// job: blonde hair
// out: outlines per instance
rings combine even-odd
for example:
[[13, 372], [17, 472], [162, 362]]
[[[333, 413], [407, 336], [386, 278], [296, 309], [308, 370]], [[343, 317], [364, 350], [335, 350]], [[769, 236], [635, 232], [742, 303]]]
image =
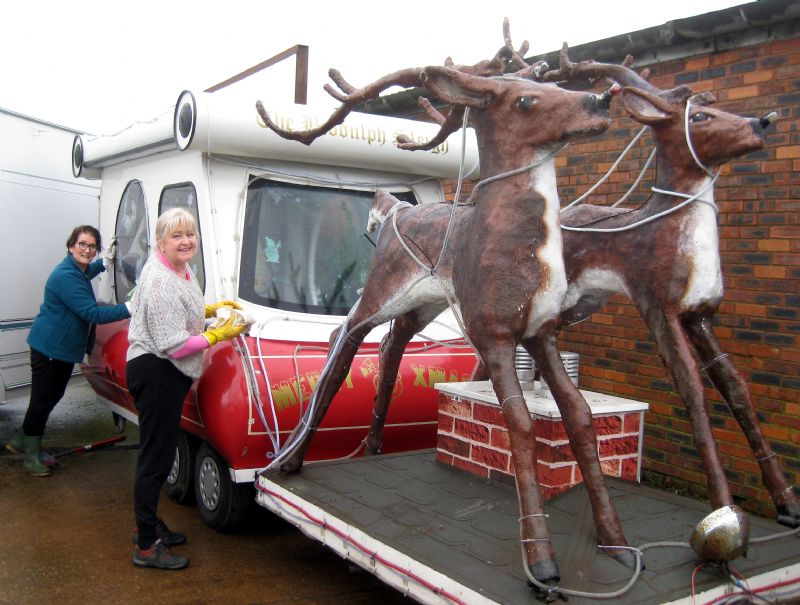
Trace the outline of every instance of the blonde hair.
[[155, 234], [157, 242], [161, 242], [169, 235], [182, 228], [182, 229], [194, 232], [199, 240], [199, 237], [196, 220], [192, 214], [183, 208], [173, 208], [166, 211], [159, 216], [156, 223]]

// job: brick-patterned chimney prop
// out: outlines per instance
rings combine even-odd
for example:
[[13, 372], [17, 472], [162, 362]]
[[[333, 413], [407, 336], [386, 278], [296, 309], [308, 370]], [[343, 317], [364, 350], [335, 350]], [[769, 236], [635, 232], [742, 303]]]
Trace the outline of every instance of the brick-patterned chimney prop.
[[[437, 461], [483, 478], [512, 483], [515, 472], [510, 450], [509, 435], [500, 408], [490, 384], [483, 381], [467, 383], [440, 383], [435, 386], [440, 392], [437, 439]], [[592, 410], [593, 424], [597, 434], [600, 463], [605, 475], [638, 482], [640, 478], [643, 416], [648, 404], [614, 396], [582, 392]], [[530, 382], [522, 386], [526, 404], [534, 420], [538, 476], [544, 499], [548, 500], [583, 481], [582, 476], [571, 448], [561, 415], [549, 391], [539, 383]]]

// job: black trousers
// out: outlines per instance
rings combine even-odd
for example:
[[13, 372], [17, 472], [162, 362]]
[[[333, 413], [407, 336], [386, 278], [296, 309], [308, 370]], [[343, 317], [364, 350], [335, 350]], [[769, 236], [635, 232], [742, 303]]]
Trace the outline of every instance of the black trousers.
[[64, 394], [74, 367], [74, 363], [51, 359], [37, 350], [31, 348], [30, 358], [32, 378], [31, 391], [29, 405], [23, 423], [23, 432], [28, 436], [42, 436], [50, 414]]
[[149, 548], [156, 541], [157, 510], [160, 491], [172, 467], [178, 442], [180, 418], [183, 401], [193, 381], [177, 369], [170, 361], [151, 354], [146, 354], [128, 361], [126, 369], [128, 389], [134, 398], [139, 414], [140, 444], [134, 488], [134, 510], [139, 537], [138, 542], [140, 548]]

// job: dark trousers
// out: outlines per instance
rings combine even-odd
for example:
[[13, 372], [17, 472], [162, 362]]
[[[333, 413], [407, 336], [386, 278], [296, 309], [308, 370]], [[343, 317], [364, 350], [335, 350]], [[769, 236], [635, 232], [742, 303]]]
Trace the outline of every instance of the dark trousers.
[[74, 363], [51, 359], [35, 349], [31, 349], [30, 358], [32, 377], [31, 391], [29, 405], [23, 423], [23, 433], [28, 436], [42, 436], [50, 414], [64, 394], [74, 367]]
[[126, 369], [128, 389], [134, 398], [139, 413], [140, 443], [134, 489], [134, 511], [139, 535], [138, 542], [140, 548], [149, 548], [156, 541], [157, 510], [160, 491], [171, 469], [175, 456], [179, 433], [180, 418], [183, 400], [193, 381], [177, 369], [170, 361], [151, 354], [146, 354], [128, 361]]

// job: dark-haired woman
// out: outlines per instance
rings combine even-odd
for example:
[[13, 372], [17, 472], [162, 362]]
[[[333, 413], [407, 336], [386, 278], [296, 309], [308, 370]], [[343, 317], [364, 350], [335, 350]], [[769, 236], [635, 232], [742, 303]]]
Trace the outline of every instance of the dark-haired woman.
[[101, 247], [101, 235], [95, 227], [83, 225], [75, 228], [66, 242], [67, 256], [53, 270], [46, 282], [43, 302], [31, 328], [27, 341], [30, 349], [32, 380], [30, 401], [22, 426], [6, 446], [11, 452], [24, 454], [24, 467], [31, 476], [48, 477], [52, 472], [40, 459], [41, 441], [49, 415], [64, 394], [75, 363], [81, 362], [87, 350], [91, 324], [109, 323], [131, 317], [127, 305], [98, 306], [90, 281], [106, 269], [102, 260], [94, 260]]

